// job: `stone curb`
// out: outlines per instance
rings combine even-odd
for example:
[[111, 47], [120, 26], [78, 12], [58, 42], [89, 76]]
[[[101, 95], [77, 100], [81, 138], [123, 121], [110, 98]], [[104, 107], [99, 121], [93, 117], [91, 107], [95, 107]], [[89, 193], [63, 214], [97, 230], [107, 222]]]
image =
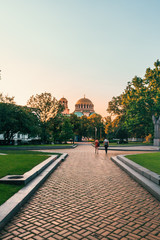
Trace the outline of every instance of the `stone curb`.
[[140, 165], [125, 157], [125, 155], [118, 155], [117, 158], [133, 169], [137, 172], [139, 173], [153, 182], [159, 185], [160, 185], [160, 175], [157, 174], [144, 167]]
[[16, 193], [3, 204], [0, 207], [0, 230], [2, 230], [2, 229], [5, 225], [18, 211], [26, 202], [33, 194], [44, 182], [55, 169], [59, 166], [61, 162], [65, 160], [65, 158], [69, 155], [66, 153], [64, 153], [50, 165], [42, 172], [35, 178], [31, 181], [29, 183]]
[[[125, 157], [122, 155], [118, 155], [120, 156], [111, 157], [111, 160], [114, 162], [121, 168], [126, 172], [136, 181], [141, 185], [149, 192], [158, 200], [160, 201], [160, 185], [159, 185], [152, 180], [146, 177], [146, 176], [145, 172], [145, 168], [143, 168], [144, 173], [143, 175], [141, 174], [142, 172], [138, 170], [141, 168], [137, 168], [137, 170], [136, 172], [135, 168], [136, 170], [136, 166], [134, 163], [134, 168], [135, 169], [131, 168], [131, 165], [128, 164], [127, 166], [126, 161], [127, 158], [123, 159], [123, 160], [121, 159]], [[146, 172], [147, 174], [148, 169], [146, 169], [147, 170]], [[128, 162], [132, 160], [127, 159], [129, 160]]]
[[4, 183], [8, 184], [6, 183], [13, 184], [11, 183], [18, 184], [23, 184], [25, 185], [38, 175], [53, 162], [57, 159], [58, 155], [53, 155], [51, 156], [47, 159], [42, 162], [34, 167], [29, 171], [27, 172], [23, 175], [8, 175], [0, 179], [1, 184], [2, 183]]

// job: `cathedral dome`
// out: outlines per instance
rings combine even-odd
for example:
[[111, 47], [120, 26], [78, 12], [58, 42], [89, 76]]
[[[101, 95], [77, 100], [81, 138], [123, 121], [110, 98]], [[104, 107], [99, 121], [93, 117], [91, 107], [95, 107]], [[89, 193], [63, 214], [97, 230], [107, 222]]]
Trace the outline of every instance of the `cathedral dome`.
[[76, 104], [92, 104], [92, 105], [94, 104], [90, 101], [92, 100], [88, 100], [90, 99], [84, 97], [84, 98], [79, 99]]
[[75, 109], [74, 113], [78, 115], [79, 116], [81, 114], [88, 116], [94, 112], [94, 106], [91, 100], [87, 98], [84, 97], [84, 98], [79, 99], [75, 105]]

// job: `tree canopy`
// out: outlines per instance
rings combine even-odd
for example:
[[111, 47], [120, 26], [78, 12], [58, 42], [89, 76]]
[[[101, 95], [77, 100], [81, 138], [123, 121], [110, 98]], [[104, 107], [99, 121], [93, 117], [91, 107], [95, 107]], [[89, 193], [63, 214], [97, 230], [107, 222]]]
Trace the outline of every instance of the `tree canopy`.
[[27, 104], [27, 106], [33, 109], [42, 122], [47, 122], [50, 118], [54, 118], [58, 113], [63, 111], [63, 107], [60, 103], [60, 102], [56, 100], [57, 99], [50, 94], [52, 93], [48, 93], [44, 92], [46, 93], [37, 94], [34, 96], [32, 95], [28, 101]]
[[147, 68], [145, 73], [144, 78], [142, 78], [135, 76], [132, 81], [128, 83], [123, 93], [117, 97], [113, 97], [111, 101], [109, 102], [107, 111], [113, 116], [123, 116], [123, 125], [127, 130], [130, 136], [135, 137], [144, 137], [150, 134], [153, 134], [153, 127], [152, 116], [158, 117], [160, 114], [160, 62], [158, 59], [154, 64], [154, 69]]
[[39, 132], [39, 126], [38, 119], [30, 110], [25, 107], [14, 105], [16, 104], [4, 103], [0, 103], [0, 133], [3, 133], [4, 135], [4, 140], [6, 144], [10, 144], [14, 137], [15, 133], [29, 134], [32, 136], [34, 136], [38, 134]]
[[42, 142], [47, 143], [49, 142], [51, 137], [50, 130], [51, 127], [50, 126], [51, 120], [50, 122], [51, 118], [53, 123], [53, 120], [57, 115], [63, 111], [63, 107], [60, 103], [60, 102], [56, 100], [57, 99], [50, 94], [52, 93], [48, 93], [44, 92], [46, 93], [36, 94], [35, 96], [31, 96], [27, 103], [27, 106], [31, 108], [33, 112], [35, 112], [37, 116], [40, 120], [41, 124], [41, 136]]

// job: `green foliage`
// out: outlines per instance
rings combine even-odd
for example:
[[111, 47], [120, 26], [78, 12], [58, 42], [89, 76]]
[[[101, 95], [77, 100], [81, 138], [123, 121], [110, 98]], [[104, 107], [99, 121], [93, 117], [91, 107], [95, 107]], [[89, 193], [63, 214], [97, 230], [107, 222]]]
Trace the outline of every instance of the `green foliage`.
[[39, 123], [37, 118], [30, 110], [25, 107], [14, 105], [16, 104], [4, 103], [0, 103], [0, 133], [4, 134], [5, 143], [8, 144], [12, 141], [15, 133], [18, 133], [29, 134], [33, 136], [35, 136], [39, 131]]
[[32, 95], [28, 101], [27, 104], [27, 106], [33, 109], [36, 113], [39, 118], [40, 118], [41, 122], [48, 122], [48, 120], [55, 117], [58, 113], [63, 111], [63, 107], [62, 106], [56, 99], [56, 98], [51, 95], [51, 93], [48, 93], [44, 92], [46, 93], [37, 94], [34, 96]]
[[158, 117], [160, 114], [160, 62], [158, 59], [154, 64], [154, 69], [147, 68], [145, 75], [143, 79], [139, 77], [135, 76], [132, 81], [128, 83], [126, 88], [120, 96], [111, 98], [113, 100], [109, 102], [107, 111], [112, 115], [116, 115], [123, 117], [123, 123], [125, 128], [128, 132], [130, 137], [138, 137], [145, 138], [146, 135], [153, 134], [153, 126], [152, 117], [153, 115]]
[[[92, 115], [88, 117], [89, 123], [88, 129], [90, 129], [89, 133], [90, 133], [90, 136], [88, 136], [94, 138], [97, 137], [99, 139], [103, 139], [105, 137], [104, 128], [104, 122], [102, 116], [98, 114], [92, 114]], [[94, 133], [91, 129], [94, 129], [96, 128], [97, 129], [97, 133], [95, 137], [95, 130]]]
[[86, 137], [90, 137], [88, 136], [88, 132], [89, 122], [87, 116], [82, 116], [81, 119], [80, 136], [83, 137], [81, 136]]
[[63, 142], [67, 143], [67, 141], [73, 139], [74, 134], [73, 133], [73, 127], [71, 123], [70, 124], [70, 119], [68, 118], [64, 118], [63, 125], [62, 123], [62, 128], [60, 136], [61, 142]]
[[50, 119], [49, 122], [49, 130], [52, 142], [56, 143], [57, 142], [61, 142], [60, 135], [62, 130], [62, 126], [64, 117], [62, 114], [57, 114], [55, 117]]
[[81, 135], [81, 120], [77, 115], [73, 114], [71, 114], [69, 118], [70, 119], [70, 123], [71, 123], [73, 127], [73, 131], [74, 135]]
[[[64, 108], [60, 103], [61, 102], [57, 101], [55, 97], [53, 97], [50, 93], [46, 93], [47, 92], [43, 93], [34, 95], [36, 96], [31, 96], [28, 102], [27, 101], [27, 106], [33, 109], [37, 116], [40, 120], [41, 124], [41, 136], [42, 142], [47, 143], [49, 143], [51, 138], [53, 137], [51, 131], [50, 133], [51, 128], [55, 128], [55, 126], [50, 127], [52, 126], [50, 124], [54, 125], [53, 124], [53, 119], [62, 112]], [[58, 119], [55, 119], [55, 123], [57, 120]]]

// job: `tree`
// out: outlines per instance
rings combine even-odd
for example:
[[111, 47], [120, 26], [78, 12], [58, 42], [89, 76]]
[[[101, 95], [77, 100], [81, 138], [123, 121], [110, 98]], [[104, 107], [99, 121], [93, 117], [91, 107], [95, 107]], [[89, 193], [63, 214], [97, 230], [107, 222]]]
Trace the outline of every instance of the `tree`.
[[14, 134], [19, 133], [25, 134], [29, 134], [33, 136], [37, 135], [37, 134], [39, 131], [39, 123], [37, 118], [30, 110], [25, 107], [14, 105], [16, 104], [4, 103], [0, 103], [0, 113], [1, 111], [0, 118], [0, 133], [4, 135], [4, 142], [7, 144], [11, 144], [9, 143], [13, 142]]
[[80, 136], [81, 134], [81, 120], [77, 115], [73, 114], [71, 114], [69, 118], [70, 119], [70, 123], [71, 123], [73, 127], [74, 138], [75, 140], [75, 136]]
[[128, 132], [130, 136], [135, 137], [139, 137], [143, 138], [148, 135], [153, 133], [153, 127], [152, 116], [159, 117], [160, 113], [160, 63], [158, 59], [154, 64], [154, 69], [147, 68], [145, 75], [143, 79], [139, 77], [135, 76], [132, 81], [128, 83], [126, 88], [121, 95], [117, 97], [113, 97], [109, 103], [107, 111], [113, 115], [119, 116], [123, 116], [123, 123]]
[[[93, 114], [92, 115], [88, 117], [89, 123], [88, 129], [93, 128], [91, 129], [96, 129], [97, 131], [97, 136], [96, 136], [98, 139], [102, 139], [104, 136], [104, 124], [102, 116], [98, 114], [95, 113]], [[92, 136], [90, 137], [95, 138], [95, 132], [91, 131], [92, 132]]]
[[27, 103], [27, 106], [31, 108], [36, 114], [40, 120], [41, 122], [42, 133], [41, 136], [42, 142], [47, 143], [48, 143], [50, 136], [49, 125], [50, 121], [48, 120], [53, 119], [57, 116], [56, 115], [62, 112], [64, 108], [60, 103], [60, 102], [55, 99], [57, 98], [53, 97], [50, 93], [46, 93], [46, 92], [44, 93], [34, 95], [36, 96], [31, 96]]
[[57, 114], [55, 117], [50, 119], [49, 122], [49, 133], [51, 137], [52, 142], [56, 143], [57, 142], [61, 142], [61, 137], [62, 125], [64, 120], [64, 116], [61, 114]]
[[3, 103], [10, 103], [15, 104], [14, 97], [10, 97], [7, 95], [4, 96], [3, 93], [0, 93], [0, 102]]
[[113, 139], [115, 136], [114, 131], [115, 133], [115, 131], [112, 121], [111, 116], [109, 116], [105, 118], [105, 134], [106, 134], [108, 139]]
[[88, 133], [89, 121], [87, 117], [88, 116], [82, 116], [80, 119], [80, 138], [81, 140], [83, 136], [84, 138], [87, 137], [88, 138], [89, 137]]
[[65, 117], [64, 116], [64, 121], [63, 121], [61, 133], [60, 135], [61, 141], [67, 143], [67, 141], [72, 139], [73, 141], [73, 135], [74, 137], [73, 131], [73, 127], [71, 123], [70, 122], [69, 118]]
[[47, 122], [50, 118], [54, 118], [58, 113], [63, 111], [63, 106], [56, 100], [57, 99], [50, 94], [52, 93], [48, 93], [44, 92], [46, 93], [36, 94], [35, 96], [31, 96], [27, 103], [27, 106], [33, 109], [36, 113], [39, 118], [40, 118], [41, 122]]

